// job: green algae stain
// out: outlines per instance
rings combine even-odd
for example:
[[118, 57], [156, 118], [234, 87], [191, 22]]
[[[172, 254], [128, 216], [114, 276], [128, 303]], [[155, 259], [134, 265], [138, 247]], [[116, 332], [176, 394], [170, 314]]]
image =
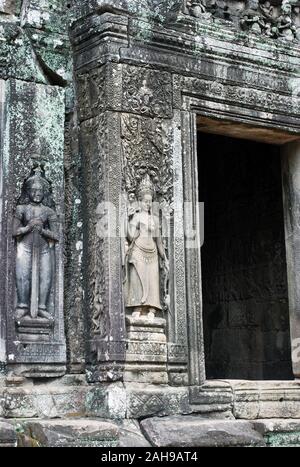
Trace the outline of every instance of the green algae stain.
[[300, 431], [296, 431], [292, 432], [287, 432], [269, 433], [265, 435], [266, 442], [269, 447], [300, 447]]

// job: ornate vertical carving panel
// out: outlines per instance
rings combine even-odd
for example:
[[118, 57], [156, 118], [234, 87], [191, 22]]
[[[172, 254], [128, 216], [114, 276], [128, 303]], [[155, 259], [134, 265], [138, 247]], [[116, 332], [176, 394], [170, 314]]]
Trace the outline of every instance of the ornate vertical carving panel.
[[82, 184], [82, 172], [78, 138], [78, 124], [76, 112], [72, 112], [67, 116], [65, 124], [65, 155], [64, 159], [65, 175], [65, 272], [64, 298], [65, 320], [68, 360], [68, 372], [75, 373], [82, 372], [85, 366], [85, 348], [86, 344], [84, 307], [83, 306], [84, 297], [83, 290], [83, 229], [84, 227], [82, 218], [83, 212], [82, 194], [81, 190]]
[[184, 177], [184, 200], [187, 204], [185, 210], [185, 223], [189, 228], [191, 232], [195, 232], [195, 236], [193, 240], [199, 244], [197, 248], [188, 248], [187, 238], [185, 239], [186, 251], [186, 260], [185, 264], [186, 274], [187, 302], [188, 339], [189, 345], [189, 384], [192, 386], [202, 385], [205, 380], [205, 368], [204, 351], [203, 332], [202, 309], [201, 261], [200, 238], [200, 222], [197, 202], [198, 198], [198, 185], [197, 172], [194, 171], [197, 166], [196, 156], [197, 155], [196, 146], [196, 129], [195, 114], [191, 112], [182, 112], [183, 171]]
[[120, 227], [116, 220], [119, 215], [119, 208], [121, 188], [121, 168], [119, 139], [120, 135], [120, 126], [119, 115], [104, 111], [100, 116], [87, 120], [81, 124], [81, 144], [84, 161], [84, 169], [85, 191], [84, 195], [85, 210], [85, 221], [84, 246], [85, 294], [89, 339], [87, 361], [87, 373], [89, 381], [117, 380], [122, 378], [122, 365], [124, 361], [125, 344], [124, 339], [124, 327], [121, 268]]

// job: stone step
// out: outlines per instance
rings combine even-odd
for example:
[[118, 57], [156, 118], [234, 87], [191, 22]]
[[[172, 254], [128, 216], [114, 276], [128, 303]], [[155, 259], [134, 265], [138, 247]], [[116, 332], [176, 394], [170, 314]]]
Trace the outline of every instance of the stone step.
[[177, 416], [155, 417], [144, 419], [140, 424], [135, 420], [114, 421], [106, 419], [89, 419], [91, 418], [50, 420], [28, 419], [10, 421], [0, 420], [0, 447], [141, 447], [208, 447], [295, 446], [300, 447], [300, 419], [261, 419], [253, 421], [238, 420], [204, 419], [198, 415], [188, 415], [184, 416]]
[[148, 440], [151, 440], [152, 444], [157, 447], [236, 447], [265, 446], [266, 444], [263, 435], [254, 429], [252, 423], [240, 420], [204, 420], [196, 415], [194, 416], [173, 416], [161, 418], [155, 417], [143, 420], [141, 424], [142, 431]]
[[7, 422], [0, 422], [0, 447], [6, 445], [14, 445], [20, 447], [146, 447], [150, 446], [149, 442], [145, 439], [140, 430], [138, 423], [130, 420], [125, 420], [118, 423], [110, 420], [82, 418], [80, 419], [64, 419], [46, 420], [30, 419]]

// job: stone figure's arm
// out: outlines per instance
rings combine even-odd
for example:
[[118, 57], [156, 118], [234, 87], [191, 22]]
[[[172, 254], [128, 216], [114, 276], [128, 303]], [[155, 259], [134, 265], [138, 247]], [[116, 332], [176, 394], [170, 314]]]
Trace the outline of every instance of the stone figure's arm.
[[158, 247], [158, 252], [161, 257], [161, 258], [166, 259], [166, 256], [164, 247], [161, 236], [158, 236], [156, 239], [157, 249]]
[[128, 228], [127, 237], [131, 244], [134, 240], [136, 240], [140, 234], [139, 225], [139, 217], [138, 215], [134, 215], [130, 222], [128, 224]]
[[23, 219], [23, 213], [22, 206], [17, 206], [13, 222], [13, 236], [16, 237], [20, 237], [24, 235], [25, 235], [31, 231], [31, 227], [30, 225], [24, 226], [22, 221]]
[[55, 242], [57, 242], [59, 241], [59, 237], [57, 231], [57, 226], [58, 220], [55, 212], [53, 211], [52, 211], [48, 219], [49, 227], [49, 229], [43, 229], [41, 230], [41, 234], [46, 238]]
[[158, 220], [155, 220], [155, 238], [159, 255], [165, 260], [167, 260], [165, 250], [160, 232]]

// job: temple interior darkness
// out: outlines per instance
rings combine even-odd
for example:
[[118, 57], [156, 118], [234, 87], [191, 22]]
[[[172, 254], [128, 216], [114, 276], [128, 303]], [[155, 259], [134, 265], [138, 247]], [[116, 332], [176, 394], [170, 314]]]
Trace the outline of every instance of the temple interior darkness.
[[251, 379], [255, 380], [282, 379], [292, 379], [288, 303], [286, 261], [281, 180], [281, 167], [280, 146], [198, 132], [199, 188], [199, 199], [205, 203], [205, 239], [201, 255], [202, 264], [203, 316], [205, 342], [206, 372], [208, 378]]

